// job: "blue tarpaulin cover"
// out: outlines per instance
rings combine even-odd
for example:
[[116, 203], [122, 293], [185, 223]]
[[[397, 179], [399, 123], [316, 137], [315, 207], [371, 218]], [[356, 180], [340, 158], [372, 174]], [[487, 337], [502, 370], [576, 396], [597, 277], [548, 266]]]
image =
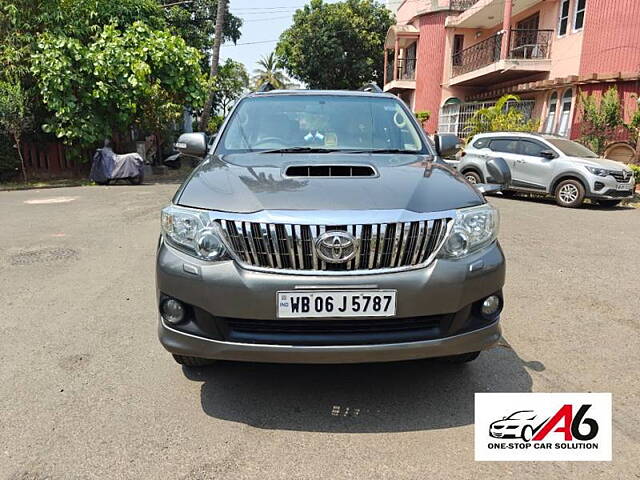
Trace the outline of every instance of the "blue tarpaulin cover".
[[143, 175], [144, 163], [142, 158], [138, 153], [134, 153], [121, 155], [115, 154], [112, 149], [108, 147], [98, 149], [94, 155], [90, 175], [90, 179], [95, 182], [105, 182], [109, 180], [133, 178], [138, 177]]

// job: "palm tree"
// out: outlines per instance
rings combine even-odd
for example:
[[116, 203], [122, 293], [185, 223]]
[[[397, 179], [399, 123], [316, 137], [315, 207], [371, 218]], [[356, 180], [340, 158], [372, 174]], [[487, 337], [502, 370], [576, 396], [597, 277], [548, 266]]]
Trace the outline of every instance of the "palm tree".
[[279, 89], [287, 88], [291, 86], [290, 80], [277, 65], [277, 58], [273, 51], [270, 54], [262, 57], [257, 63], [262, 68], [255, 69], [253, 79], [254, 87], [256, 90], [266, 83], [270, 83], [274, 88]]

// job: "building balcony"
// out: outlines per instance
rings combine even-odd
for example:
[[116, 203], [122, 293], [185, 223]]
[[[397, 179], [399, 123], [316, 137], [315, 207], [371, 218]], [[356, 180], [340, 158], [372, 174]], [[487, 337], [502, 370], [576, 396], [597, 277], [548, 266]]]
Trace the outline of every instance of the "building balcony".
[[415, 90], [417, 45], [419, 37], [419, 30], [415, 27], [411, 25], [396, 25], [389, 29], [385, 43], [385, 64], [384, 87], [384, 91], [390, 91]]
[[533, 30], [511, 29], [509, 33], [509, 39], [507, 43], [507, 53], [503, 55], [504, 38], [505, 32], [499, 32], [476, 44], [452, 55], [451, 77], [448, 82], [448, 86], [485, 86], [489, 84], [505, 82], [540, 73], [549, 72], [551, 67], [550, 59], [553, 30]]
[[478, 2], [478, 0], [450, 0], [449, 3], [449, 9], [453, 11], [464, 11], [470, 8]]
[[[462, 12], [458, 15], [449, 17], [446, 22], [446, 27], [482, 29], [490, 28], [503, 18], [503, 12], [505, 0], [450, 0], [450, 9]], [[541, 2], [541, 0], [518, 0], [513, 2], [512, 13], [514, 16], [528, 9]]]

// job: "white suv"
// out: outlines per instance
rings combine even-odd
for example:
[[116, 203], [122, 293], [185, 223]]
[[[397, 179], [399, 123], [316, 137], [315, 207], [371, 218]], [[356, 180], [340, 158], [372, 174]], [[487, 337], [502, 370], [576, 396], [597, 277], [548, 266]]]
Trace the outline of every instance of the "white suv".
[[621, 163], [605, 159], [578, 143], [561, 137], [530, 133], [505, 132], [503, 133], [487, 133], [474, 136], [469, 142], [458, 165], [458, 169], [470, 183], [484, 183], [490, 180], [486, 164], [488, 160], [499, 157], [504, 158], [511, 169], [512, 181], [505, 195], [513, 192], [546, 193], [554, 196], [559, 205], [565, 207], [579, 207], [585, 198], [597, 200], [599, 204], [608, 207], [615, 207], [622, 199], [633, 197], [635, 186], [634, 175], [630, 169]]

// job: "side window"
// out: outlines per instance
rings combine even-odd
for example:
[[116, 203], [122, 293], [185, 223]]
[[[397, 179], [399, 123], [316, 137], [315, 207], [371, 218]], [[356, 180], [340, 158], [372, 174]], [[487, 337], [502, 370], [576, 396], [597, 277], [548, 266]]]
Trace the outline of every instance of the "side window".
[[524, 155], [539, 157], [541, 156], [539, 152], [550, 149], [544, 146], [544, 145], [537, 142], [525, 140], [521, 140], [520, 143], [521, 149], [521, 153]]
[[486, 148], [488, 146], [490, 138], [481, 138], [477, 140], [471, 145], [475, 148], [478, 149]]
[[569, 16], [570, 0], [562, 0], [560, 4], [559, 22], [558, 29], [558, 36], [563, 36], [567, 34], [569, 22]]
[[512, 153], [517, 153], [517, 140], [509, 139], [493, 139], [490, 144], [490, 149], [495, 152]]

